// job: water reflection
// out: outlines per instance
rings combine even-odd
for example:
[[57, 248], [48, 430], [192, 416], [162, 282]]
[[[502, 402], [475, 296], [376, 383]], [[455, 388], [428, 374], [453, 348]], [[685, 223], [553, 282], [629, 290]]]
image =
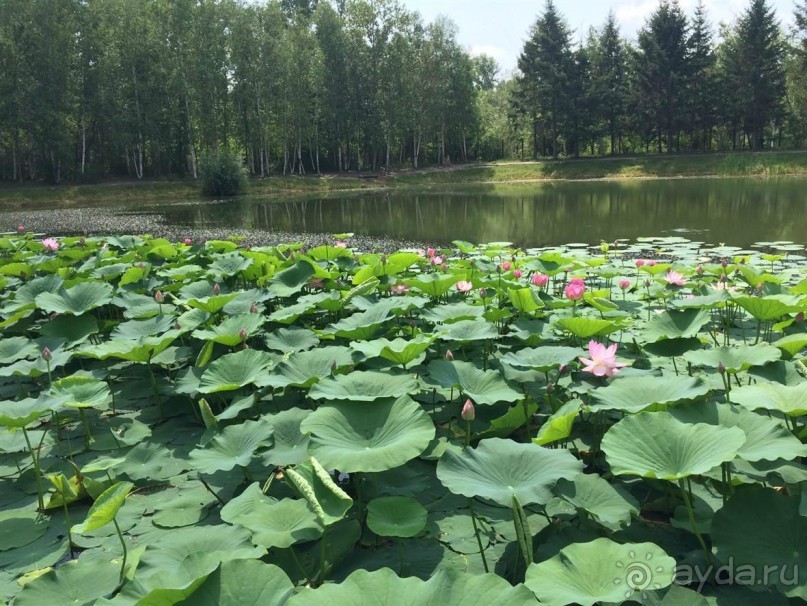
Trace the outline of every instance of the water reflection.
[[459, 238], [473, 242], [510, 241], [522, 247], [676, 234], [695, 239], [739, 245], [765, 240], [785, 240], [802, 241], [807, 233], [807, 181], [800, 179], [744, 179], [681, 180], [544, 184], [527, 187], [499, 189], [466, 187], [460, 192], [430, 191], [401, 191], [354, 194], [284, 201], [240, 199], [225, 203], [203, 203], [159, 208], [169, 223], [197, 227], [228, 227], [241, 230], [254, 228], [298, 232], [354, 232], [358, 234], [445, 243]]

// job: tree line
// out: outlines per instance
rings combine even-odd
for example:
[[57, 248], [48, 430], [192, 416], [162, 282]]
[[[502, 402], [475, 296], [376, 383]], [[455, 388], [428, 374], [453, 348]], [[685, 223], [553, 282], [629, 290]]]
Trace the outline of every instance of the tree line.
[[702, 1], [689, 18], [675, 0], [660, 0], [633, 43], [622, 38], [613, 12], [602, 27], [592, 29], [582, 43], [574, 45], [571, 31], [552, 0], [547, 0], [544, 10], [535, 22], [518, 60], [519, 73], [506, 90], [491, 94], [489, 101], [500, 104], [506, 96], [509, 118], [506, 128], [499, 127], [497, 136], [513, 144], [528, 139], [532, 156], [569, 156], [653, 152], [731, 150], [802, 146], [807, 135], [807, 0], [795, 9], [795, 31], [789, 36], [767, 0], [750, 0], [735, 23], [721, 26], [716, 33]]
[[253, 176], [365, 170], [513, 157], [543, 157], [801, 146], [807, 136], [807, 0], [796, 9], [794, 33], [785, 32], [766, 0], [751, 0], [738, 21], [715, 31], [702, 4], [690, 18], [674, 0], [661, 0], [634, 43], [623, 38], [613, 15], [578, 44], [552, 0], [548, 0], [529, 33], [514, 77], [501, 80], [494, 59], [472, 56], [458, 44], [456, 27], [446, 18], [429, 23], [394, 0], [0, 0], [0, 181], [90, 182], [102, 178], [197, 176], [204, 155], [226, 150], [238, 155]]

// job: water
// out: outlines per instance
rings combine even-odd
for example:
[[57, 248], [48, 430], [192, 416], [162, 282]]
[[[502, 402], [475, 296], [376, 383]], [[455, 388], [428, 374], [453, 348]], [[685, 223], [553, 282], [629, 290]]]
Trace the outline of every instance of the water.
[[326, 233], [353, 232], [361, 235], [446, 244], [458, 239], [474, 242], [508, 241], [522, 247], [642, 237], [676, 235], [704, 242], [746, 246], [754, 242], [786, 240], [801, 242], [807, 239], [807, 180], [794, 178], [766, 179], [690, 179], [611, 181], [500, 186], [466, 186], [450, 191], [446, 189], [381, 191], [305, 197], [238, 198], [224, 202], [181, 203], [131, 207], [122, 211], [153, 214], [166, 224], [179, 227], [232, 229], [237, 234], [249, 229]]

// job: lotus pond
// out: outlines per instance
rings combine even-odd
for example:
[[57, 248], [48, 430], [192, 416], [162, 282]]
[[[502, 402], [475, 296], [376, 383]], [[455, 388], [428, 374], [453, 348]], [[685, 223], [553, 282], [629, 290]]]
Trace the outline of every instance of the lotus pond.
[[18, 606], [49, 604], [290, 604], [447, 605], [636, 603], [673, 605], [802, 603], [807, 597], [807, 371], [802, 356], [807, 343], [807, 260], [801, 245], [770, 241], [750, 250], [706, 246], [676, 238], [519, 250], [506, 243], [478, 245], [457, 241], [451, 249], [372, 254], [340, 246], [244, 248], [234, 241], [174, 242], [148, 237], [40, 239], [23, 234], [0, 237], [1, 321], [0, 362], [0, 601]]

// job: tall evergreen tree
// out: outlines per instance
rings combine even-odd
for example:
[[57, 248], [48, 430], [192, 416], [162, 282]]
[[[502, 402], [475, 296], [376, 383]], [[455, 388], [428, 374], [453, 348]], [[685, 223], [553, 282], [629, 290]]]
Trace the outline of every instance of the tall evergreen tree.
[[711, 147], [712, 132], [716, 119], [717, 106], [715, 65], [716, 61], [711, 31], [703, 1], [700, 0], [696, 8], [688, 41], [690, 64], [687, 95], [688, 109], [688, 130], [690, 134], [690, 146], [694, 149], [707, 149]]
[[627, 51], [625, 43], [621, 38], [614, 13], [610, 11], [606, 22], [593, 44], [592, 70], [593, 74], [591, 86], [596, 104], [596, 113], [604, 121], [606, 131], [609, 137], [611, 155], [621, 152], [621, 148], [627, 97], [628, 76]]

